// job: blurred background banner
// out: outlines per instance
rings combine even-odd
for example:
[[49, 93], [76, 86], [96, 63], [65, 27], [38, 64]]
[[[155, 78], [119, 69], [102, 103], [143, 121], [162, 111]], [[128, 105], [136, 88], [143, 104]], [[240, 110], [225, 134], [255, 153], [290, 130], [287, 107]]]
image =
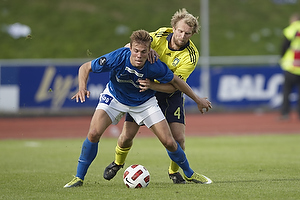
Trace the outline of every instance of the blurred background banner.
[[[92, 93], [91, 98], [83, 104], [74, 102], [70, 99], [77, 89], [77, 72], [80, 65], [84, 62], [100, 56], [123, 46], [128, 42], [132, 31], [142, 29], [152, 32], [161, 27], [170, 27], [170, 20], [172, 16], [178, 9], [185, 8], [194, 15], [199, 17], [201, 27], [200, 34], [195, 34], [191, 39], [200, 51], [200, 56], [197, 68], [191, 75], [188, 82], [199, 96], [207, 96], [213, 102], [214, 108], [211, 112], [233, 110], [237, 111], [256, 110], [277, 110], [282, 101], [281, 88], [283, 81], [282, 72], [278, 64], [283, 37], [282, 30], [289, 25], [289, 18], [294, 13], [299, 13], [300, 0], [213, 0], [186, 1], [178, 0], [166, 1], [154, 0], [150, 1], [116, 0], [106, 1], [90, 0], [62, 1], [44, 0], [37, 1], [29, 0], [16, 0], [12, 1], [0, 1], [0, 109], [0, 113], [19, 114], [26, 114], [37, 113], [42, 114], [79, 112], [92, 112], [97, 104], [99, 95], [108, 80], [108, 74], [92, 74], [87, 87]], [[186, 97], [186, 112], [196, 112], [195, 104]], [[294, 106], [298, 96], [295, 91], [290, 97]]]
[[[274, 66], [264, 65], [256, 66], [258, 65], [240, 66], [225, 66], [211, 67], [209, 81], [210, 79], [210, 99], [213, 103], [214, 109], [220, 111], [230, 110], [235, 111], [245, 111], [262, 109], [267, 110], [276, 109], [281, 106], [282, 100], [282, 93], [281, 95], [283, 80], [282, 69], [278, 65]], [[190, 77], [187, 82], [201, 97], [204, 97], [199, 79], [201, 73], [201, 69], [197, 68]], [[188, 111], [191, 112], [197, 109], [195, 103], [187, 97], [185, 105]]]
[[[78, 81], [77, 79], [78, 69], [81, 63], [65, 64], [55, 63], [51, 64], [45, 60], [40, 63], [49, 63], [45, 65], [41, 64], [12, 64], [8, 65], [2, 64], [0, 68], [0, 100], [0, 112], [19, 113], [25, 112], [52, 113], [58, 113], [81, 112], [93, 110], [96, 106], [98, 102], [99, 95], [104, 88], [108, 81], [109, 73], [91, 73], [88, 82], [88, 90], [91, 91], [91, 96], [84, 104], [78, 103], [71, 99], [78, 89]], [[210, 68], [210, 98], [216, 111], [228, 110], [243, 111], [258, 109], [270, 110], [279, 107], [282, 102], [281, 88], [283, 81], [282, 71], [279, 65], [269, 65], [240, 66], [239, 65], [225, 66], [218, 65]], [[201, 83], [201, 69], [199, 66], [191, 75], [188, 80], [188, 83], [199, 96], [203, 97], [203, 91]], [[185, 105], [187, 112], [198, 112], [196, 105], [192, 100], [187, 97]]]
[[94, 109], [97, 104], [100, 92], [102, 91], [108, 81], [108, 73], [95, 74], [91, 73], [88, 82], [88, 88], [91, 92], [90, 99], [83, 104], [79, 103], [75, 103], [75, 101], [70, 99], [74, 95], [78, 89], [78, 84], [77, 75], [80, 64], [74, 65], [61, 64], [43, 65], [44, 64], [24, 65], [17, 64], [15, 65], [11, 64], [8, 66], [2, 65], [0, 68], [0, 113], [3, 112], [13, 113], [15, 112], [22, 113], [22, 111], [26, 113], [34, 112], [39, 113], [45, 113], [45, 114], [53, 112], [58, 113], [62, 113], [67, 111], [71, 112], [89, 109]]

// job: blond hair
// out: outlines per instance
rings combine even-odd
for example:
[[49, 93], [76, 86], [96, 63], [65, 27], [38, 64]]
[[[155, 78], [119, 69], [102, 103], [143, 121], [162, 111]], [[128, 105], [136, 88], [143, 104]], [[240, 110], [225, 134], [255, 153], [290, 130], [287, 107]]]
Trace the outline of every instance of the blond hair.
[[193, 28], [193, 32], [191, 33], [198, 33], [200, 29], [200, 26], [198, 22], [198, 17], [194, 17], [192, 14], [188, 13], [186, 9], [185, 8], [181, 8], [183, 9], [180, 9], [172, 16], [171, 21], [171, 26], [176, 28], [178, 21], [184, 19], [184, 22], [189, 26]]
[[132, 44], [133, 42], [141, 44], [146, 44], [149, 48], [150, 49], [151, 40], [151, 36], [150, 35], [147, 31], [143, 30], [136, 30], [138, 31], [134, 31], [130, 37], [130, 47], [132, 47]]

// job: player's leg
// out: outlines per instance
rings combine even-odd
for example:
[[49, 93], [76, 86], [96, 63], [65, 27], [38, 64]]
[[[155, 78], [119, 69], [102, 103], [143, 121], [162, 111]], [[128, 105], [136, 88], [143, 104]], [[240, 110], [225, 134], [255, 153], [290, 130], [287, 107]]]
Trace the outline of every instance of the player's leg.
[[203, 175], [197, 173], [192, 170], [189, 165], [186, 155], [178, 143], [173, 138], [167, 123], [165, 119], [162, 121], [157, 123], [151, 126], [150, 129], [156, 135], [167, 150], [169, 157], [183, 170], [185, 179], [196, 183], [209, 184], [213, 182], [210, 179]]
[[97, 154], [98, 150], [98, 143], [101, 136], [106, 129], [111, 123], [111, 119], [109, 117], [106, 112], [101, 109], [97, 109], [99, 110], [96, 110], [92, 118], [87, 138], [83, 144], [81, 154], [78, 161], [78, 164], [76, 177], [80, 177], [83, 181], [86, 174], [87, 170], [91, 163], [95, 158]]
[[[184, 103], [184, 99], [182, 93], [179, 91], [177, 91], [171, 95], [170, 94], [162, 93], [157, 92], [156, 95], [158, 102], [159, 105], [161, 109], [165, 115], [170, 127], [171, 131], [172, 134], [174, 138], [180, 145], [183, 150], [185, 150], [185, 122]], [[168, 170], [168, 174], [170, 179], [176, 184], [182, 184], [186, 183], [179, 171], [179, 167], [174, 161], [170, 160], [170, 164]]]
[[[133, 138], [134, 138], [138, 131], [140, 126], [136, 123], [133, 117], [128, 113], [127, 112], [126, 116], [121, 135], [119, 136], [117, 145], [115, 149], [116, 149], [115, 154], [115, 160], [109, 165], [106, 168], [103, 175], [105, 179], [109, 180], [113, 178], [116, 174], [119, 169], [123, 167], [126, 158], [128, 154], [133, 142]], [[143, 124], [143, 122], [142, 121], [154, 112], [160, 112], [161, 114], [161, 110], [156, 106], [155, 106], [157, 101], [155, 97], [153, 97], [153, 98], [149, 100], [144, 104], [133, 109], [131, 109], [131, 112], [139, 123]], [[147, 123], [154, 123], [156, 119], [155, 118], [154, 121], [145, 122]], [[164, 119], [164, 116], [162, 115], [162, 119]], [[157, 120], [161, 120], [160, 118]]]
[[164, 119], [159, 122], [154, 124], [149, 128], [158, 138], [163, 145], [168, 151], [175, 152], [177, 149], [177, 144], [173, 137], [172, 136], [170, 128], [167, 123], [168, 122]]
[[172, 134], [174, 138], [180, 145], [183, 150], [185, 150], [185, 124], [182, 123], [172, 122], [173, 123], [169, 123], [169, 124], [171, 131]]
[[127, 155], [133, 144], [133, 140], [138, 131], [140, 126], [135, 123], [136, 122], [125, 121], [123, 127], [121, 134], [118, 139], [117, 145], [116, 147], [115, 160], [114, 162], [118, 165], [124, 165]]
[[[185, 174], [189, 177], [194, 173], [192, 169], [189, 166], [186, 156], [184, 152], [180, 146], [175, 140], [172, 135], [170, 128], [167, 122], [162, 113], [163, 112], [155, 112], [147, 117], [144, 121], [146, 125], [158, 138], [165, 148], [166, 148], [171, 159], [179, 165], [183, 170]], [[161, 120], [158, 122], [156, 121]]]
[[281, 115], [280, 119], [285, 120], [289, 118], [290, 107], [290, 103], [289, 96], [291, 92], [293, 87], [293, 82], [292, 84], [293, 77], [291, 73], [286, 71], [284, 73], [284, 77], [283, 92], [283, 101], [281, 109]]
[[102, 101], [104, 98], [100, 98], [100, 99], [91, 121], [90, 126], [87, 137], [83, 144], [81, 153], [78, 161], [77, 172], [76, 177], [70, 182], [65, 185], [66, 188], [71, 187], [82, 186], [84, 178], [91, 163], [95, 158], [97, 154], [98, 148], [98, 143], [100, 138], [106, 129], [110, 124], [117, 124], [121, 118], [124, 114], [123, 109], [124, 111], [125, 107], [116, 101], [110, 93], [108, 89], [106, 88], [101, 95], [105, 96], [106, 99], [110, 99], [110, 101]]
[[127, 148], [132, 146], [134, 137], [135, 137], [138, 131], [140, 126], [135, 123], [135, 121], [127, 121], [127, 117], [126, 115], [126, 119], [124, 123], [122, 131], [118, 139], [118, 146], [122, 148]]
[[[171, 131], [172, 134], [174, 138], [179, 144], [184, 151], [185, 149], [185, 124], [181, 123], [173, 122], [171, 123], [169, 123], [169, 124]], [[179, 171], [179, 167], [174, 161], [170, 160], [170, 164], [168, 170], [169, 178], [176, 184], [185, 184], [185, 181], [181, 175]]]
[[103, 175], [103, 176], [106, 180], [110, 180], [116, 175], [120, 168], [123, 168], [126, 158], [130, 150], [133, 143], [133, 139], [138, 131], [139, 127], [134, 121], [128, 113], [126, 117], [121, 134], [118, 139], [117, 145], [115, 149], [115, 160], [105, 168]]
[[76, 176], [72, 181], [68, 183], [64, 186], [65, 188], [81, 186], [83, 183], [84, 178], [90, 165], [95, 158], [97, 154], [98, 150], [98, 143], [101, 136], [106, 129], [112, 122], [110, 118], [107, 113], [103, 110], [101, 109], [97, 109], [94, 113], [94, 114], [91, 121], [90, 126], [87, 137], [83, 143], [80, 156], [78, 160], [77, 171]]

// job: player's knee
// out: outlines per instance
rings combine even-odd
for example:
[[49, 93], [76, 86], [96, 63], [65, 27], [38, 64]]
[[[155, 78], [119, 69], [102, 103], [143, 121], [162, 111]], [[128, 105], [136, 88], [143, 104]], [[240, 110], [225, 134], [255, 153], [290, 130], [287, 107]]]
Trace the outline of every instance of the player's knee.
[[101, 134], [95, 129], [90, 129], [88, 133], [88, 139], [92, 142], [98, 142], [100, 140]]
[[162, 142], [165, 148], [170, 151], [173, 152], [177, 150], [177, 142], [176, 144], [175, 140], [171, 139], [167, 139], [169, 140], [164, 140], [166, 141]]
[[185, 140], [184, 139], [182, 140], [176, 140], [184, 151], [185, 149]]
[[177, 141], [175, 142], [178, 142], [182, 149], [185, 150], [185, 137], [183, 136], [178, 137], [178, 135], [175, 139], [175, 137], [173, 138]]
[[133, 139], [132, 137], [127, 137], [129, 136], [123, 135], [121, 134], [118, 140], [118, 143], [119, 147], [124, 148], [131, 147], [133, 142], [132, 143]]
[[181, 145], [180, 143], [180, 147], [183, 149], [181, 150], [185, 150], [185, 144], [183, 143]]

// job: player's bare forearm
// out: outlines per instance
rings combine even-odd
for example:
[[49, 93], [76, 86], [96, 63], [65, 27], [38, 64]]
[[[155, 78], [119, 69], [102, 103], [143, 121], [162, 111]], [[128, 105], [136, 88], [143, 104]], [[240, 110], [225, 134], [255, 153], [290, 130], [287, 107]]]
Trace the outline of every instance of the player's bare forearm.
[[159, 83], [151, 82], [150, 87], [150, 89], [161, 92], [168, 93], [172, 93], [176, 91], [177, 90], [173, 85], [168, 83], [164, 84]]
[[86, 62], [88, 63], [84, 63], [79, 69], [78, 74], [78, 85], [79, 83], [78, 92], [70, 99], [76, 99], [76, 102], [79, 102], [80, 99], [81, 103], [85, 102], [85, 97], [86, 95], [88, 99], [90, 95], [90, 93], [87, 89], [87, 82], [89, 74], [92, 71], [91, 66], [91, 62]]
[[79, 90], [82, 89], [86, 89], [87, 86], [87, 82], [89, 74], [92, 71], [91, 66], [91, 62], [87, 62], [85, 63], [79, 68], [78, 77], [79, 86]]
[[139, 79], [140, 89], [141, 89], [140, 92], [147, 91], [145, 90], [149, 89], [161, 92], [168, 93], [172, 93], [176, 91], [177, 90], [172, 84], [168, 83], [164, 84], [158, 83], [151, 81], [148, 79], [141, 79], [140, 81]]
[[172, 79], [171, 84], [182, 92], [184, 93], [197, 103], [199, 111], [202, 113], [204, 113], [203, 109], [205, 109], [207, 111], [212, 108], [211, 102], [205, 98], [201, 98], [198, 96], [196, 94], [191, 88], [188, 84], [178, 77], [176, 76], [174, 76], [173, 81]]

